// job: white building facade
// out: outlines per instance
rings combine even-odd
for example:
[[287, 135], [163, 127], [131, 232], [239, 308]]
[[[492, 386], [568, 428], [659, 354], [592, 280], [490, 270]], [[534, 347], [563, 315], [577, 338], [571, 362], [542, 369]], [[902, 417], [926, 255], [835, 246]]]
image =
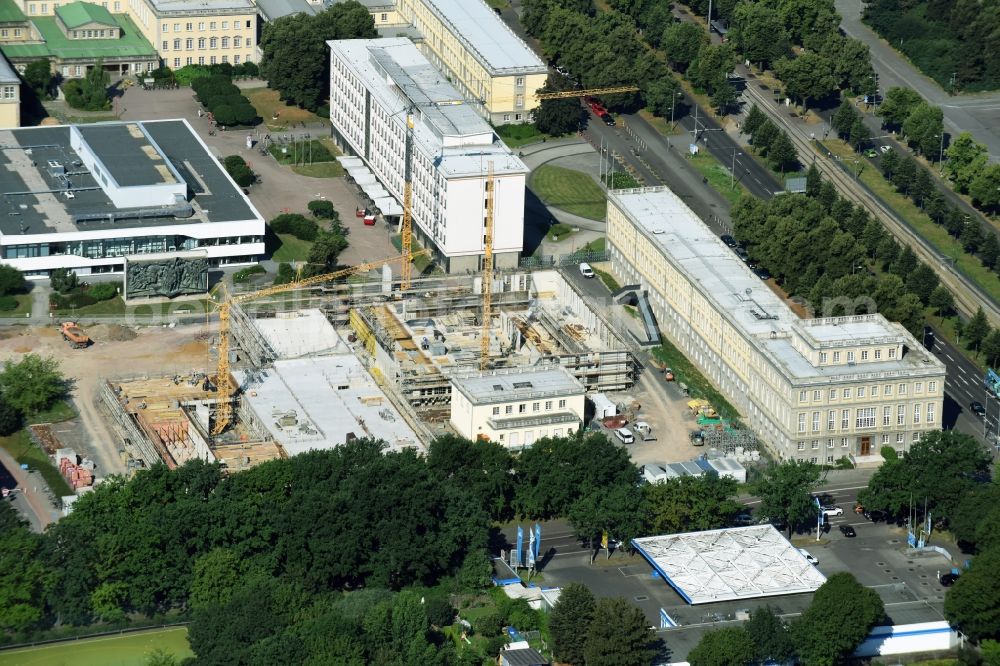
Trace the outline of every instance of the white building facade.
[[264, 219], [184, 120], [161, 121], [101, 123], [75, 126], [35, 127], [0, 130], [0, 189], [3, 193], [0, 217], [0, 259], [32, 277], [46, 277], [53, 269], [68, 268], [82, 275], [123, 272], [126, 258], [201, 250], [211, 266], [252, 263], [264, 256]]
[[413, 120], [412, 181], [412, 219], [415, 236], [422, 246], [430, 248], [446, 272], [479, 271], [485, 239], [487, 173], [492, 165], [494, 189], [494, 228], [493, 245], [496, 267], [515, 267], [523, 245], [525, 182], [528, 169], [494, 134], [492, 128], [467, 105], [457, 90], [434, 68], [408, 39], [398, 38], [328, 41], [331, 53], [331, 121], [335, 140], [347, 151], [360, 157], [385, 189], [402, 204], [404, 192], [408, 111]]
[[585, 402], [583, 384], [564, 368], [552, 366], [506, 373], [495, 372], [452, 377], [451, 382], [451, 425], [462, 436], [471, 440], [486, 439], [515, 450], [531, 446], [538, 438], [570, 436], [581, 428], [583, 422]]
[[661, 330], [714, 383], [778, 457], [828, 464], [846, 456], [862, 463], [878, 463], [883, 445], [904, 452], [926, 432], [941, 428], [946, 367], [916, 341], [900, 324], [889, 322], [880, 314], [802, 320], [772, 291], [674, 194], [665, 187], [615, 191], [609, 194], [608, 243], [611, 258], [620, 277], [645, 289]]

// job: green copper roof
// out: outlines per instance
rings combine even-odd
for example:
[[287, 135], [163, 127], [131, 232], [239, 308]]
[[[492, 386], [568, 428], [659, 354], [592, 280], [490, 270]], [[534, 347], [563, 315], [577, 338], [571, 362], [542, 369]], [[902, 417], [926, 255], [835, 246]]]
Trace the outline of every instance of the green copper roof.
[[97, 23], [110, 26], [116, 26], [115, 20], [106, 8], [86, 2], [74, 2], [54, 9], [56, 14], [68, 29], [73, 29], [91, 23]]
[[0, 0], [0, 23], [17, 22], [22, 22], [26, 20], [25, 15], [13, 0]]
[[117, 39], [68, 39], [56, 23], [55, 17], [36, 17], [31, 20], [45, 41], [41, 44], [2, 44], [0, 48], [7, 57], [12, 59], [54, 57], [62, 60], [110, 58], [118, 58], [140, 56], [155, 56], [157, 52], [126, 15], [115, 15], [113, 24], [122, 28], [122, 37]]

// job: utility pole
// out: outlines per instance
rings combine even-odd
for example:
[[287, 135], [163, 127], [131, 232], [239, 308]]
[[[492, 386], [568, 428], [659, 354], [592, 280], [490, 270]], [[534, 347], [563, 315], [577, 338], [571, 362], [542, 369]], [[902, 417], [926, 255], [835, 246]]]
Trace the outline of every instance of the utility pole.
[[945, 136], [943, 129], [940, 135], [939, 161], [939, 174], [943, 174], [943, 147]]
[[735, 173], [736, 159], [737, 155], [742, 156], [742, 153], [738, 153], [736, 147], [734, 147], [733, 154], [733, 159], [731, 171], [731, 189], [733, 189], [735, 185]]

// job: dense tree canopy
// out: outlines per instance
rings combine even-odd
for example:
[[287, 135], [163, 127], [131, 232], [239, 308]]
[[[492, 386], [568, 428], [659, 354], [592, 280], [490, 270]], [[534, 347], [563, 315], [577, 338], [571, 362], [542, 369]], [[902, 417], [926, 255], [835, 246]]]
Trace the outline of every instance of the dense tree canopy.
[[587, 666], [649, 666], [654, 655], [655, 634], [643, 612], [622, 598], [602, 598], [596, 602], [584, 647], [584, 659]]
[[753, 487], [753, 493], [761, 499], [760, 514], [773, 521], [779, 521], [787, 525], [789, 533], [797, 527], [815, 522], [817, 511], [812, 495], [813, 488], [819, 483], [820, 469], [816, 464], [791, 460], [768, 468]]
[[277, 89], [286, 102], [314, 111], [329, 103], [329, 50], [326, 44], [327, 40], [377, 37], [372, 16], [364, 6], [353, 0], [335, 4], [315, 15], [300, 12], [265, 23], [260, 45], [262, 51], [261, 72], [270, 87]]
[[850, 573], [842, 572], [829, 576], [826, 581], [817, 591], [808, 609], [792, 623], [791, 630], [797, 653], [802, 663], [831, 666], [844, 662], [865, 639], [873, 627], [883, 620], [885, 615], [883, 602], [875, 591], [861, 585]]
[[549, 620], [549, 629], [552, 641], [553, 654], [558, 661], [574, 666], [585, 666], [584, 647], [584, 638], [592, 622], [596, 602], [593, 593], [585, 586], [579, 583], [571, 583], [563, 587], [557, 606], [552, 611]]

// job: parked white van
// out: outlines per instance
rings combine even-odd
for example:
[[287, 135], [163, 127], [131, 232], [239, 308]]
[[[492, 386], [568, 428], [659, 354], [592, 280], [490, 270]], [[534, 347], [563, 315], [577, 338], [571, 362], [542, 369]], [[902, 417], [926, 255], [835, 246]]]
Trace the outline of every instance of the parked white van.
[[587, 263], [580, 263], [579, 266], [580, 273], [586, 278], [591, 278], [595, 277], [595, 273], [591, 266]]

